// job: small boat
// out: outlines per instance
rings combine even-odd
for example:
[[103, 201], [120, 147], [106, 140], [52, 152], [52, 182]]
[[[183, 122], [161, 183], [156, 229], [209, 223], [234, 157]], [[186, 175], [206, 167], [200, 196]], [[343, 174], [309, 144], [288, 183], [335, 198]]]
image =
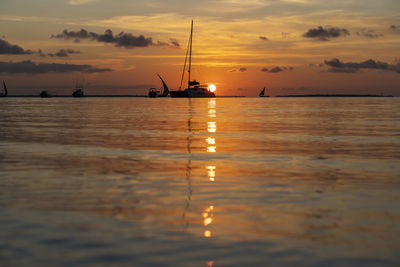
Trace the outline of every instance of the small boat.
[[149, 90], [148, 97], [152, 97], [153, 98], [157, 97], [160, 92], [161, 91], [159, 91], [155, 88], [150, 88]]
[[163, 91], [162, 93], [155, 88], [150, 88], [149, 90], [148, 97], [167, 97], [170, 92], [168, 87], [162, 78], [159, 74], [157, 74], [161, 81], [163, 85]]
[[259, 94], [259, 97], [270, 97], [268, 95], [266, 96], [264, 95], [266, 87], [265, 89], [265, 86]]
[[161, 81], [162, 81], [163, 87], [163, 93], [157, 96], [160, 97], [167, 97], [170, 92], [168, 87], [162, 78], [159, 74], [157, 74]]
[[40, 93], [40, 97], [43, 98], [48, 98], [53, 96], [49, 93], [50, 92], [45, 91], [43, 91]]
[[[180, 97], [187, 97], [191, 98], [200, 97], [215, 97], [215, 93], [210, 91], [207, 85], [202, 85], [194, 79], [192, 82], [190, 77], [191, 71], [192, 50], [193, 30], [193, 19], [191, 22], [191, 32], [189, 40], [188, 47], [185, 60], [181, 81], [181, 85], [177, 91], [170, 91], [170, 96], [175, 98]], [[189, 54], [188, 73], [188, 86], [185, 90], [181, 90], [182, 84], [184, 77], [186, 66], [188, 54]]]
[[83, 82], [81, 83], [77, 83], [75, 89], [75, 90], [72, 95], [74, 97], [82, 97], [84, 96], [84, 92], [83, 91], [84, 87]]
[[4, 93], [2, 93], [1, 92], [0, 97], [6, 97], [8, 95], [8, 91], [4, 80], [3, 81], [3, 87]]

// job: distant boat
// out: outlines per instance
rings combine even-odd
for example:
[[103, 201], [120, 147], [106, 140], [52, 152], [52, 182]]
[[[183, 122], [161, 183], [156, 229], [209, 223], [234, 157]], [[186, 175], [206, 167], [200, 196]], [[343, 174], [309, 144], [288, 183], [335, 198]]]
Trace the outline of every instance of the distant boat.
[[[215, 97], [215, 94], [208, 89], [208, 86], [204, 85], [202, 85], [198, 82], [194, 80], [192, 82], [190, 78], [191, 70], [192, 49], [193, 31], [193, 19], [191, 22], [191, 32], [189, 40], [188, 47], [186, 55], [185, 62], [182, 75], [181, 84], [178, 91], [170, 91], [170, 96], [173, 97], [191, 97], [189, 98], [196, 97]], [[185, 90], [181, 90], [182, 82], [183, 80], [186, 67], [187, 57], [188, 53], [189, 55], [188, 78], [188, 86]]]
[[50, 92], [45, 91], [43, 91], [40, 93], [40, 97], [44, 98], [48, 98], [53, 96], [49, 93]]
[[8, 91], [4, 80], [3, 81], [3, 87], [4, 93], [2, 93], [1, 92], [0, 97], [6, 97], [8, 95]]
[[75, 90], [72, 95], [74, 97], [83, 97], [84, 95], [84, 91], [83, 93], [84, 86], [83, 82], [81, 83], [77, 83], [75, 89]]
[[159, 92], [156, 88], [150, 88], [149, 90], [148, 97], [150, 97], [154, 98], [158, 96]]
[[162, 78], [159, 74], [157, 74], [161, 81], [163, 85], [163, 89], [162, 93], [155, 88], [150, 88], [149, 90], [148, 97], [167, 97], [169, 93], [170, 92], [168, 87]]
[[265, 94], [265, 88], [266, 90], [265, 86], [259, 94], [259, 97], [270, 97], [268, 96], [263, 95]]

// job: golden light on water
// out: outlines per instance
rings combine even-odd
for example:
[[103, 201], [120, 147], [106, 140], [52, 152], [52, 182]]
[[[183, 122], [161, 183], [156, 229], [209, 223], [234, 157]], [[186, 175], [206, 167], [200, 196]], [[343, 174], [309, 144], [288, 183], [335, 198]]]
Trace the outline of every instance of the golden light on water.
[[214, 180], [215, 182], [215, 177], [216, 171], [215, 173], [216, 166], [207, 166], [208, 172], [208, 174], [209, 180], [213, 182]]
[[214, 92], [216, 91], [216, 86], [214, 84], [210, 84], [208, 87], [209, 91]]
[[209, 136], [206, 140], [209, 145], [215, 145], [216, 141], [215, 143], [215, 138], [210, 137]]
[[212, 234], [210, 230], [205, 230], [204, 233], [204, 237], [211, 237]]
[[216, 132], [216, 122], [208, 122], [208, 132]]

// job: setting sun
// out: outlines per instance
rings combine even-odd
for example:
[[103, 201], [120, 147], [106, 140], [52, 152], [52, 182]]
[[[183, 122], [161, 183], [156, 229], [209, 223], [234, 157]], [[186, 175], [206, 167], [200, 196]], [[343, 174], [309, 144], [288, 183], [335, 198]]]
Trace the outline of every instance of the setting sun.
[[208, 87], [209, 91], [211, 92], [215, 92], [216, 90], [216, 86], [214, 84], [210, 84]]

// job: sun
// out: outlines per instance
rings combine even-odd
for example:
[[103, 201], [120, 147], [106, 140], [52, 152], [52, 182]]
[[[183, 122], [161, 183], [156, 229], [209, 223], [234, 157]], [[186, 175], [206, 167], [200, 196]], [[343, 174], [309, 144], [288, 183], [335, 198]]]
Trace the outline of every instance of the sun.
[[211, 92], [215, 92], [216, 90], [216, 86], [214, 84], [210, 84], [208, 87], [209, 91]]

